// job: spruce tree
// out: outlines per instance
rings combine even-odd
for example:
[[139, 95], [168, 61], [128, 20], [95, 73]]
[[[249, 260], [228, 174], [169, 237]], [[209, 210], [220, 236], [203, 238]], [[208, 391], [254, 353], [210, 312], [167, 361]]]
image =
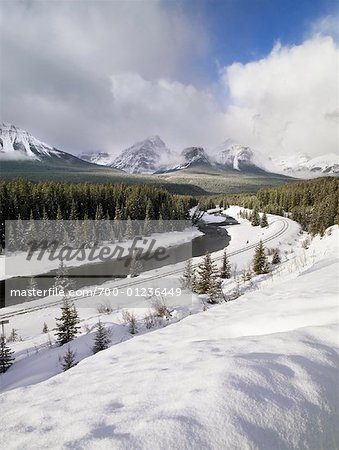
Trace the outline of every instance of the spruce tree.
[[282, 261], [281, 260], [280, 254], [278, 249], [275, 249], [272, 257], [272, 264], [278, 264]]
[[93, 353], [96, 353], [103, 350], [107, 349], [110, 343], [109, 332], [101, 322], [100, 319], [97, 326], [97, 328], [93, 349]]
[[226, 249], [224, 249], [223, 257], [222, 262], [222, 266], [220, 272], [220, 277], [224, 279], [228, 279], [231, 278], [231, 266], [228, 258], [227, 255]]
[[133, 252], [130, 263], [129, 272], [130, 277], [135, 277], [139, 275], [142, 271], [142, 263], [137, 259], [137, 255], [136, 252]]
[[260, 225], [260, 217], [257, 208], [255, 207], [252, 212], [250, 220], [251, 220], [251, 224], [252, 226], [256, 226]]
[[268, 226], [267, 216], [265, 212], [264, 212], [260, 220], [260, 224], [261, 228], [269, 227]]
[[143, 227], [143, 233], [145, 236], [149, 236], [151, 234], [152, 230], [152, 225], [150, 221], [152, 217], [152, 205], [150, 199], [149, 199], [147, 203], [145, 214], [145, 217]]
[[80, 327], [78, 325], [80, 321], [78, 315], [77, 311], [73, 303], [65, 295], [61, 309], [62, 312], [61, 317], [56, 319], [57, 323], [56, 331], [57, 339], [58, 344], [61, 346], [69, 342], [74, 339], [79, 332]]
[[181, 287], [184, 289], [192, 290], [193, 286], [193, 282], [194, 272], [191, 259], [187, 259], [185, 266], [184, 271], [181, 278], [180, 277]]
[[68, 275], [68, 270], [66, 266], [64, 264], [63, 260], [61, 260], [58, 267], [55, 278], [54, 286], [57, 290], [61, 291], [65, 294], [67, 294], [73, 283], [69, 280]]
[[203, 261], [200, 265], [198, 269], [198, 278], [196, 284], [196, 288], [198, 293], [203, 294], [207, 294], [210, 303], [216, 303], [221, 296], [221, 282], [218, 277], [218, 270], [216, 266], [212, 261], [210, 253], [206, 253]]
[[262, 241], [260, 239], [260, 241], [256, 247], [255, 250], [253, 261], [253, 269], [256, 274], [264, 274], [269, 272], [269, 270], [267, 258], [265, 254], [265, 249]]
[[15, 358], [14, 357], [14, 352], [7, 346], [5, 337], [1, 335], [0, 340], [0, 374], [6, 372], [13, 363]]
[[71, 350], [70, 346], [68, 346], [67, 351], [64, 356], [62, 362], [62, 367], [63, 371], [66, 371], [73, 367], [77, 365], [78, 363], [75, 358], [76, 354], [76, 352]]

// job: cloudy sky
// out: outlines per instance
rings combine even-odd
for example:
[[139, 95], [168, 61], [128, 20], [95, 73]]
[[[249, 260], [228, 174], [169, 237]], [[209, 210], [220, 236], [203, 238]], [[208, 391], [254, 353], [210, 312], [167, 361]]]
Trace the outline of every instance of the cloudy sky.
[[338, 35], [339, 3], [334, 0], [159, 0], [38, 0], [0, 0], [0, 120], [12, 123], [31, 132], [35, 136], [61, 149], [75, 153], [94, 150], [115, 153], [150, 135], [159, 134], [171, 149], [178, 150], [190, 145], [202, 145], [210, 149], [229, 138], [277, 157], [286, 156], [301, 152], [314, 156], [338, 152], [338, 54]]

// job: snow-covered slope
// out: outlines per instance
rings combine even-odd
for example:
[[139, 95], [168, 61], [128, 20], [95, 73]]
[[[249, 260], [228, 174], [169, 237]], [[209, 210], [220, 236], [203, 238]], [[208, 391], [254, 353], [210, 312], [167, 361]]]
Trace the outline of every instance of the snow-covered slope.
[[37, 139], [29, 133], [13, 125], [6, 123], [2, 123], [0, 126], [0, 160], [5, 161], [30, 161], [52, 165], [73, 164], [83, 166], [88, 164], [75, 156], [57, 149]]
[[339, 176], [339, 154], [329, 154], [313, 158], [312, 158], [305, 154], [300, 154], [295, 156], [285, 159], [278, 163], [281, 169], [281, 173], [302, 178], [309, 178], [323, 176], [334, 175]]
[[163, 166], [168, 164], [173, 156], [172, 152], [169, 150], [159, 136], [152, 136], [143, 141], [137, 143], [125, 150], [117, 157], [114, 160], [110, 166], [131, 173], [154, 173]]
[[[338, 375], [339, 366], [338, 319], [338, 227], [331, 227], [322, 238], [316, 236], [307, 251], [294, 245], [285, 266], [271, 276], [257, 290], [236, 300], [187, 317], [182, 321], [146, 334], [134, 337], [82, 361], [74, 368], [42, 383], [1, 394], [0, 401], [2, 411], [0, 433], [1, 444], [5, 449], [71, 448], [94, 449], [98, 448], [131, 449], [201, 449], [334, 449], [339, 447], [339, 422]], [[112, 333], [121, 333], [116, 326]]]
[[189, 147], [184, 149], [181, 153], [179, 160], [180, 160], [179, 164], [178, 164], [164, 168], [162, 168], [159, 172], [163, 173], [181, 170], [196, 166], [207, 166], [205, 167], [211, 166], [211, 162], [209, 157], [205, 151], [202, 147]]
[[212, 151], [213, 158], [217, 163], [226, 168], [236, 170], [242, 172], [257, 170], [261, 170], [274, 172], [274, 166], [270, 157], [266, 157], [258, 151], [255, 151], [249, 147], [236, 143], [229, 139]]
[[0, 155], [1, 159], [24, 159], [39, 160], [43, 157], [62, 157], [63, 152], [60, 151], [40, 141], [27, 132], [8, 123], [2, 123], [0, 126]]
[[80, 153], [79, 158], [85, 161], [87, 161], [94, 164], [105, 166], [110, 166], [113, 162], [115, 160], [116, 156], [108, 153], [102, 152], [96, 153], [98, 152], [92, 152], [88, 153]]

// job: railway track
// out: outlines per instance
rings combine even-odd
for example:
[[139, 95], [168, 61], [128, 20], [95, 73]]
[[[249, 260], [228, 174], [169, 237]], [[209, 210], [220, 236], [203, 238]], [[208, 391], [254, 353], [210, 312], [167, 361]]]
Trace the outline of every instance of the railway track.
[[[147, 282], [182, 273], [182, 269], [178, 269], [167, 272], [166, 274], [155, 275], [146, 278], [134, 279], [129, 279], [129, 281], [125, 283], [120, 284], [117, 286], [109, 289], [110, 292], [117, 288], [121, 289], [139, 285]], [[59, 299], [58, 301], [46, 303], [46, 304], [37, 306], [33, 306], [20, 309], [14, 312], [9, 313], [0, 315], [0, 320], [4, 320], [19, 315], [25, 314], [55, 306], [59, 306], [63, 300]], [[271, 236], [265, 239], [262, 239], [262, 242], [265, 243], [269, 242], [278, 237], [283, 235], [289, 227], [288, 222], [286, 219], [281, 218], [274, 222], [282, 222], [282, 227], [278, 232]], [[245, 247], [228, 253], [228, 258], [242, 253], [255, 248], [259, 241], [255, 243], [248, 245]], [[81, 296], [75, 297], [77, 296], [72, 297], [72, 301], [76, 302], [76, 301], [87, 298], [92, 297], [89, 293], [88, 295]], [[222, 256], [213, 259], [214, 262], [222, 260]], [[199, 264], [196, 264], [192, 267], [197, 268]]]

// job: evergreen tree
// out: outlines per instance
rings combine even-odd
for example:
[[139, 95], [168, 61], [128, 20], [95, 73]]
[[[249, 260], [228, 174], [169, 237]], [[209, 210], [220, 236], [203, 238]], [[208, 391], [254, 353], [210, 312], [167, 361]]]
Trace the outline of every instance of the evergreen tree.
[[64, 356], [62, 362], [62, 370], [65, 371], [66, 371], [73, 367], [77, 365], [78, 363], [76, 360], [76, 355], [75, 351], [72, 351], [70, 347], [71, 346], [68, 346], [67, 351]]
[[272, 264], [278, 264], [282, 261], [281, 260], [280, 254], [278, 249], [275, 249], [272, 257]]
[[14, 352], [7, 346], [6, 341], [4, 336], [0, 336], [0, 374], [6, 372], [13, 363], [15, 358], [14, 357]]
[[264, 212], [261, 218], [260, 223], [261, 228], [269, 227], [268, 226], [267, 216], [265, 212]]
[[262, 241], [260, 239], [260, 241], [256, 247], [255, 250], [253, 261], [253, 269], [256, 274], [264, 274], [269, 272], [269, 268], [267, 258], [265, 254], [265, 249]]
[[93, 349], [93, 353], [96, 353], [103, 350], [107, 349], [110, 343], [109, 332], [101, 322], [100, 319], [97, 326], [97, 328]]
[[133, 254], [131, 258], [129, 270], [129, 274], [131, 277], [135, 277], [139, 275], [142, 271], [142, 264], [137, 258], [137, 252], [133, 252]]
[[28, 290], [31, 291], [32, 295], [30, 296], [27, 295], [26, 300], [31, 300], [37, 297], [34, 294], [33, 296], [34, 290], [37, 290], [38, 285], [36, 281], [35, 277], [31, 276], [28, 283]]
[[258, 211], [256, 207], [255, 207], [252, 212], [251, 217], [251, 224], [252, 226], [256, 226], [260, 225], [260, 216]]
[[184, 289], [192, 290], [193, 286], [192, 287], [193, 282], [194, 272], [192, 264], [192, 259], [188, 259], [186, 262], [185, 266], [184, 271], [180, 280], [181, 284], [181, 287]]
[[9, 342], [15, 342], [17, 341], [19, 337], [16, 329], [14, 328], [12, 328], [10, 335], [8, 339]]
[[80, 322], [77, 311], [73, 303], [65, 296], [63, 302], [61, 309], [62, 312], [61, 317], [56, 319], [57, 323], [56, 331], [57, 339], [58, 344], [61, 346], [69, 342], [74, 339], [79, 332], [80, 326], [78, 326], [79, 322]]
[[144, 221], [143, 232], [145, 236], [149, 236], [151, 234], [152, 230], [151, 221], [150, 223], [151, 217], [151, 213], [152, 207], [151, 202], [152, 201], [148, 200], [146, 208], [145, 217]]
[[226, 247], [224, 250], [222, 262], [222, 266], [220, 272], [220, 277], [224, 279], [228, 279], [231, 278], [231, 265], [227, 256]]
[[125, 238], [128, 240], [132, 239], [134, 236], [133, 224], [130, 216], [128, 216], [126, 223], [125, 234]]
[[68, 294], [68, 292], [71, 288], [73, 284], [71, 280], [69, 280], [68, 275], [68, 270], [66, 266], [64, 264], [63, 260], [61, 260], [58, 267], [55, 278], [54, 287], [55, 288], [59, 290], [57, 291], [61, 291], [65, 294]]
[[216, 266], [212, 261], [210, 254], [206, 253], [203, 261], [200, 265], [198, 269], [198, 277], [196, 285], [197, 292], [201, 294], [207, 294], [210, 303], [216, 303], [221, 296], [222, 293], [221, 288], [221, 282], [218, 277], [218, 270]]

